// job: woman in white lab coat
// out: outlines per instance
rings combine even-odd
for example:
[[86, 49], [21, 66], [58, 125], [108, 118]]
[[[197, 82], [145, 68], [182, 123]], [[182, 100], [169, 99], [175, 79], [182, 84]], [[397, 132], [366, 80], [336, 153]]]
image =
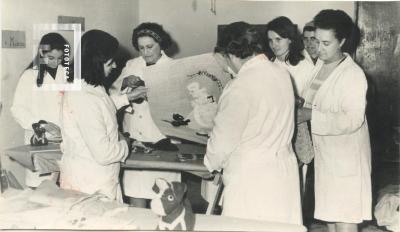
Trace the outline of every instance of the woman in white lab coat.
[[302, 224], [298, 167], [291, 141], [294, 129], [294, 92], [288, 72], [269, 61], [263, 53], [264, 45], [261, 35], [248, 24], [243, 22], [236, 22], [227, 26], [217, 44], [215, 51], [224, 55], [229, 66], [238, 75], [225, 88], [219, 100], [217, 114], [214, 121], [215, 125], [210, 135], [207, 146], [207, 151], [204, 162], [209, 171], [223, 171], [224, 194], [222, 215], [226, 216], [298, 224]]
[[112, 199], [122, 200], [119, 181], [120, 162], [124, 161], [129, 153], [128, 144], [124, 137], [119, 135], [116, 117], [116, 109], [114, 104], [104, 88], [105, 79], [116, 66], [113, 57], [119, 46], [117, 39], [105, 32], [98, 30], [92, 30], [85, 33], [81, 38], [82, 60], [81, 69], [82, 83], [82, 89], [78, 91], [70, 91], [65, 93], [62, 112], [62, 130], [63, 142], [62, 147], [63, 155], [60, 165], [60, 183], [61, 187], [91, 194], [96, 193], [101, 193]]
[[[301, 37], [296, 25], [293, 24], [289, 18], [282, 16], [274, 19], [267, 24], [266, 35], [268, 39], [267, 55], [271, 58], [272, 61], [289, 71], [297, 96], [304, 97], [303, 94], [305, 88], [310, 82], [314, 65], [307, 60], [304, 55], [304, 45], [302, 44]], [[311, 136], [306, 122], [297, 125], [297, 129], [295, 133], [294, 144], [295, 151], [298, 158], [302, 164], [307, 164], [311, 162], [314, 156], [314, 153], [312, 145]]]
[[[25, 144], [29, 144], [33, 133], [32, 124], [36, 123], [40, 120], [44, 120], [49, 123], [45, 125], [46, 131], [53, 133], [56, 137], [60, 136], [59, 126], [60, 124], [60, 110], [62, 94], [60, 91], [62, 86], [67, 80], [71, 80], [72, 76], [67, 73], [69, 67], [63, 62], [64, 58], [64, 48], [69, 46], [68, 42], [59, 33], [48, 33], [43, 36], [39, 43], [37, 55], [23, 73], [19, 80], [15, 91], [13, 103], [11, 108], [11, 112], [14, 118], [25, 131]], [[47, 173], [33, 172], [26, 168], [26, 175], [25, 184], [30, 187], [37, 187], [44, 179], [51, 179], [55, 182], [58, 177], [58, 173]], [[52, 135], [47, 133], [47, 137]]]
[[319, 59], [324, 62], [318, 64], [312, 81], [305, 95], [305, 108], [300, 111], [299, 120], [310, 119], [315, 152], [315, 212], [314, 217], [320, 220], [326, 221], [330, 232], [340, 232], [357, 231], [357, 224], [365, 220], [371, 220], [371, 153], [368, 126], [365, 113], [366, 104], [367, 81], [363, 71], [346, 52], [354, 51], [356, 42], [357, 29], [352, 20], [345, 12], [338, 10], [322, 10], [314, 19], [316, 30], [316, 37], [319, 41]]
[[[123, 131], [128, 132], [132, 138], [141, 142], [156, 143], [166, 138], [160, 131], [155, 124], [150, 113], [150, 108], [147, 100], [141, 100], [130, 103], [130, 93], [125, 94], [122, 89], [124, 81], [134, 83], [139, 79], [146, 82], [143, 72], [146, 66], [168, 63], [171, 59], [164, 52], [171, 44], [171, 39], [166, 31], [165, 32], [161, 25], [154, 23], [143, 23], [133, 30], [132, 43], [135, 49], [139, 52], [140, 56], [128, 61], [122, 72], [111, 88], [110, 91], [112, 98], [118, 108], [130, 104], [133, 110], [124, 114], [123, 125]], [[124, 170], [123, 183], [124, 194], [129, 197], [130, 204], [139, 207], [146, 207], [147, 199], [152, 199], [154, 195], [152, 188], [156, 178], [163, 178], [169, 181], [180, 181], [180, 173], [168, 171], [130, 170]]]

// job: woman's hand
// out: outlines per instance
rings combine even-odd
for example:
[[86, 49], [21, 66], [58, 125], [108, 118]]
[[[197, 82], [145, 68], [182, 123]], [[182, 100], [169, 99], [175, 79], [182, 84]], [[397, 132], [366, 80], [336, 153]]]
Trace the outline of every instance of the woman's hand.
[[140, 86], [132, 90], [127, 93], [128, 99], [129, 101], [133, 101], [142, 98], [146, 98], [147, 96], [147, 94], [148, 88], [147, 88], [143, 86]]
[[311, 117], [312, 113], [311, 109], [303, 108], [301, 108], [297, 110], [297, 122], [298, 124], [303, 122], [311, 120]]
[[46, 123], [41, 125], [45, 128], [46, 132], [47, 132], [53, 136], [51, 137], [61, 137], [61, 131], [59, 127], [55, 124], [51, 122], [46, 121]]
[[142, 80], [137, 76], [133, 75], [132, 75], [125, 77], [122, 82], [121, 89], [122, 90], [128, 87], [133, 87], [137, 86], [137, 83]]

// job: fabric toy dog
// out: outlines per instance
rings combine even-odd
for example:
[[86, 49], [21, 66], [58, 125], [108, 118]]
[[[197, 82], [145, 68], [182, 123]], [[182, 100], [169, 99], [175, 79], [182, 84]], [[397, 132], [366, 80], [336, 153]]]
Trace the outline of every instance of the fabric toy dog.
[[157, 214], [161, 216], [160, 220], [157, 227], [158, 230], [193, 230], [195, 223], [195, 215], [193, 214], [191, 206], [189, 201], [186, 197], [187, 186], [183, 183], [177, 182], [168, 183], [165, 179], [157, 178], [153, 187], [153, 191], [158, 195], [151, 201], [151, 209]]
[[32, 126], [34, 133], [30, 140], [30, 144], [33, 146], [39, 146], [46, 145], [48, 144], [48, 140], [45, 135], [46, 131], [46, 130], [43, 126], [43, 124], [46, 124], [46, 122], [42, 120], [37, 123], [33, 123]]

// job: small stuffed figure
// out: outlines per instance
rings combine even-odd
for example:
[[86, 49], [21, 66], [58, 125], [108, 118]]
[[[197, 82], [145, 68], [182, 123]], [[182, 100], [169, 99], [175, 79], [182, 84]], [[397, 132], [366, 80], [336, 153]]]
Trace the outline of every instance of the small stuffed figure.
[[39, 146], [46, 145], [48, 144], [48, 140], [45, 135], [46, 131], [46, 130], [43, 126], [44, 122], [45, 124], [46, 122], [41, 120], [37, 123], [33, 123], [32, 126], [34, 133], [30, 140], [30, 144], [33, 146]]
[[157, 227], [158, 230], [193, 230], [195, 223], [195, 215], [193, 214], [191, 206], [189, 201], [186, 197], [186, 193], [187, 189], [186, 184], [178, 182], [174, 182], [170, 183], [165, 180], [161, 178], [157, 178], [153, 187], [153, 191], [158, 195], [151, 201], [151, 209], [157, 214], [161, 216], [160, 220]]

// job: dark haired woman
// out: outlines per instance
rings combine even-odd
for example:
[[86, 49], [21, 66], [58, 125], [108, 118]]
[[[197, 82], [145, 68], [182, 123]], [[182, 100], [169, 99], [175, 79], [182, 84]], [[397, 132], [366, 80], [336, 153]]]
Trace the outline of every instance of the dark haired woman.
[[268, 59], [264, 54], [264, 42], [261, 36], [249, 24], [242, 22], [236, 22], [227, 26], [217, 44], [215, 52], [222, 54], [225, 58], [228, 65], [238, 76], [225, 87], [218, 104], [218, 111], [214, 121], [215, 125], [208, 140], [207, 151], [204, 162], [210, 171], [223, 169], [224, 194], [222, 214], [226, 216], [298, 224], [302, 224], [300, 198], [299, 178], [296, 159], [291, 143], [294, 127], [294, 93], [289, 74], [272, 63]]
[[116, 38], [103, 31], [97, 30], [92, 30], [87, 32], [83, 35], [81, 40], [82, 62], [81, 66], [82, 88], [80, 91], [70, 91], [65, 93], [63, 104], [63, 119], [62, 123], [63, 127], [63, 156], [60, 165], [60, 184], [62, 188], [75, 190], [91, 194], [96, 192], [101, 193], [114, 200], [115, 199], [122, 201], [122, 197], [119, 184], [119, 178], [120, 162], [124, 161], [129, 153], [128, 145], [124, 137], [119, 137], [116, 115], [115, 105], [109, 96], [108, 96], [104, 87], [105, 80], [113, 69], [116, 67], [113, 58], [118, 48], [119, 44]]
[[352, 20], [345, 12], [338, 10], [323, 10], [315, 16], [314, 21], [316, 28], [316, 37], [319, 42], [319, 59], [323, 61], [317, 67], [310, 86], [307, 90], [305, 96], [305, 108], [301, 110], [299, 116], [302, 120], [311, 118], [311, 126], [315, 152], [315, 218], [328, 222], [329, 232], [357, 231], [357, 224], [365, 220], [371, 220], [371, 154], [368, 127], [365, 112], [366, 104], [367, 81], [363, 71], [353, 60], [347, 52], [353, 52], [357, 46], [358, 31]]
[[[138, 80], [142, 80], [146, 82], [143, 72], [146, 66], [164, 64], [172, 60], [164, 52], [171, 44], [171, 38], [161, 25], [154, 23], [142, 23], [133, 30], [132, 43], [133, 47], [139, 52], [140, 56], [128, 61], [121, 74], [115, 82], [110, 90], [113, 99], [116, 104], [117, 108], [130, 104], [133, 110], [124, 114], [123, 125], [123, 131], [128, 132], [132, 138], [141, 142], [156, 143], [166, 138], [160, 131], [154, 122], [150, 113], [150, 109], [147, 101], [142, 101], [130, 103], [130, 92], [124, 93], [121, 89], [125, 80], [134, 82]], [[169, 181], [180, 181], [180, 173], [163, 171], [155, 171], [125, 170], [123, 180], [124, 194], [129, 197], [130, 204], [139, 207], [146, 207], [147, 203], [147, 199], [152, 199], [154, 195], [152, 189], [155, 179], [161, 177]]]
[[[66, 71], [61, 64], [64, 57], [64, 48], [69, 45], [63, 36], [57, 33], [48, 33], [43, 36], [39, 43], [37, 55], [23, 73], [19, 80], [15, 91], [13, 103], [11, 108], [11, 112], [14, 118], [25, 131], [25, 144], [29, 144], [33, 133], [32, 124], [42, 120], [47, 120], [46, 131], [52, 133], [47, 135], [48, 139], [52, 136], [59, 138], [60, 134], [59, 128], [60, 122], [60, 110], [62, 95], [58, 88], [53, 88], [58, 84], [64, 84], [68, 78]], [[44, 179], [53, 179], [55, 182], [58, 177], [58, 173], [53, 173], [50, 175], [42, 175], [45, 173], [33, 172], [26, 168], [26, 175], [25, 184], [30, 187], [37, 187]]]
[[[271, 60], [285, 69], [290, 73], [297, 96], [304, 97], [303, 94], [305, 88], [311, 80], [314, 64], [305, 59], [304, 52], [304, 48], [301, 36], [296, 25], [293, 24], [289, 18], [282, 16], [271, 20], [267, 25], [266, 33], [269, 43], [267, 50], [270, 55]], [[306, 165], [312, 161], [314, 154], [311, 138], [307, 124], [307, 122], [297, 124], [294, 139], [294, 144], [295, 152], [301, 164], [305, 164], [303, 168], [302, 182], [304, 187], [307, 167]]]

